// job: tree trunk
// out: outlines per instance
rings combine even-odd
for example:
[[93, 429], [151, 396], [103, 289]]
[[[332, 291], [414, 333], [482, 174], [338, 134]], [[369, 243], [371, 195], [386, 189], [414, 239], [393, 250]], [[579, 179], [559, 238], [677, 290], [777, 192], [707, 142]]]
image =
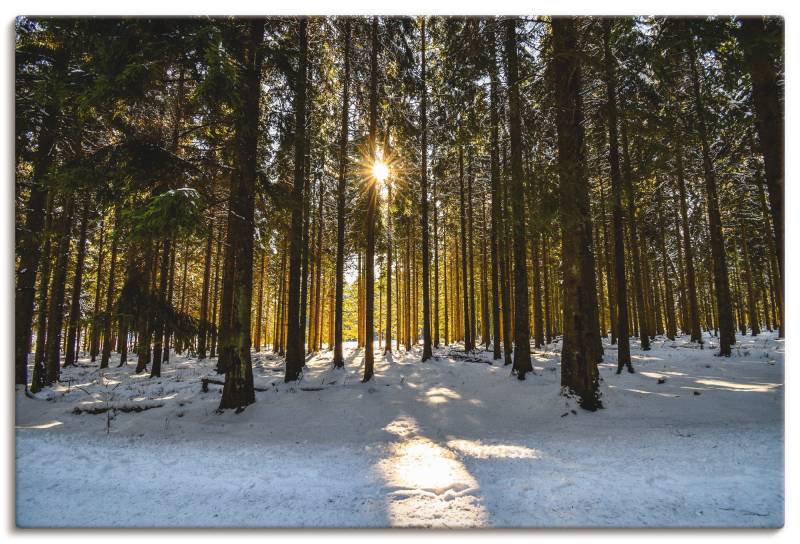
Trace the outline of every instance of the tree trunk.
[[433, 347], [438, 349], [440, 342], [440, 336], [439, 332], [440, 324], [439, 283], [439, 236], [437, 194], [438, 179], [434, 176], [433, 189], [433, 196], [432, 200], [433, 204], [433, 250], [434, 294], [433, 303], [434, 301], [433, 318]]
[[[53, 212], [53, 197], [51, 192], [47, 202], [45, 224], [43, 232], [44, 240], [42, 253], [43, 259], [41, 276], [39, 281], [36, 341], [33, 370], [31, 380], [31, 391], [35, 393], [42, 389], [44, 378], [44, 363], [47, 327], [48, 297], [49, 290], [52, 254], [51, 249], [52, 244]], [[25, 369], [27, 375], [27, 361]]]
[[421, 210], [422, 271], [423, 327], [423, 345], [422, 362], [432, 357], [432, 349], [430, 303], [430, 276], [429, 272], [430, 262], [429, 234], [428, 229], [428, 190], [427, 167], [427, 99], [426, 76], [426, 37], [425, 18], [424, 15], [421, 19], [421, 52], [420, 56], [422, 93], [420, 110], [421, 140], [421, 192], [420, 196]]
[[719, 355], [724, 356], [731, 356], [731, 346], [735, 344], [735, 340], [725, 248], [717, 191], [717, 183], [713, 166], [706, 122], [706, 111], [701, 91], [697, 65], [696, 53], [692, 36], [687, 37], [687, 51], [691, 74], [692, 84], [692, 91], [697, 119], [697, 129], [702, 151], [704, 180], [707, 196], [707, 210], [709, 223], [711, 252], [713, 261], [714, 279], [714, 287], [719, 318], [720, 338], [720, 348]]
[[625, 367], [630, 372], [634, 371], [631, 360], [628, 327], [628, 315], [624, 241], [624, 214], [622, 206], [622, 183], [618, 147], [616, 89], [615, 72], [616, 60], [613, 56], [611, 45], [611, 19], [603, 18], [604, 65], [607, 94], [607, 111], [609, 142], [609, 158], [612, 196], [613, 202], [612, 214], [614, 241], [614, 290], [616, 297], [614, 306], [617, 313], [613, 318], [618, 337], [618, 375]]
[[459, 181], [460, 213], [461, 266], [461, 270], [463, 285], [463, 312], [464, 334], [464, 344], [466, 352], [471, 352], [474, 348], [472, 339], [470, 335], [470, 312], [469, 293], [467, 279], [467, 241], [466, 212], [463, 165], [463, 143], [459, 147]]
[[296, 93], [294, 99], [295, 118], [294, 165], [294, 182], [292, 194], [292, 205], [289, 252], [289, 272], [287, 333], [285, 382], [295, 381], [300, 377], [304, 363], [304, 349], [300, 323], [301, 282], [304, 194], [305, 177], [304, 173], [306, 146], [306, 101], [307, 65], [307, 18], [301, 17], [298, 22], [299, 57], [295, 87]]
[[159, 306], [155, 312], [153, 329], [154, 335], [154, 340], [153, 353], [150, 378], [160, 377], [163, 355], [163, 343], [165, 328], [164, 312], [167, 306], [167, 299], [169, 268], [171, 249], [171, 238], [166, 238], [162, 243], [162, 249], [161, 253], [158, 291], [156, 295], [158, 298]]
[[[209, 302], [209, 298], [211, 275], [211, 264], [213, 237], [213, 223], [208, 226], [208, 233], [206, 238], [206, 242], [203, 273], [203, 279], [201, 299], [198, 338], [198, 359], [205, 359], [209, 328], [208, 324]], [[259, 343], [257, 339], [256, 344], [258, 349]]]
[[636, 307], [636, 316], [638, 323], [638, 331], [641, 349], [645, 351], [650, 350], [650, 334], [647, 323], [647, 315], [644, 294], [644, 285], [637, 218], [636, 217], [636, 196], [630, 162], [629, 143], [626, 119], [623, 114], [621, 121], [621, 130], [623, 162], [623, 175], [624, 191], [626, 195], [628, 231], [630, 240], [629, 251], [632, 264], [634, 294]]
[[[778, 265], [781, 297], [785, 278], [784, 251], [784, 118], [780, 85], [775, 66], [775, 56], [770, 50], [771, 44], [783, 44], [783, 24], [765, 25], [762, 17], [742, 17], [739, 37], [751, 78], [756, 125], [766, 173], [766, 182], [770, 203], [770, 207]], [[780, 337], [784, 337], [783, 302], [779, 306], [781, 312], [780, 323]]]
[[[42, 125], [39, 132], [36, 152], [33, 159], [32, 182], [28, 199], [25, 207], [26, 213], [24, 230], [18, 234], [18, 248], [19, 262], [16, 274], [15, 309], [15, 384], [27, 386], [27, 374], [28, 356], [31, 346], [32, 327], [36, 289], [36, 279], [41, 256], [42, 239], [48, 193], [45, 179], [55, 159], [57, 134], [61, 109], [59, 93], [53, 93], [45, 109]], [[55, 74], [60, 75], [66, 67], [66, 56], [58, 49], [53, 68]]]
[[593, 411], [602, 406], [598, 389], [598, 350], [599, 334], [592, 248], [592, 229], [589, 206], [589, 188], [585, 164], [584, 129], [581, 95], [580, 52], [578, 51], [576, 21], [572, 18], [553, 18], [553, 72], [556, 84], [556, 118], [558, 137], [558, 163], [560, 180], [563, 275], [563, 333], [561, 386], [564, 390], [579, 397], [581, 407]]
[[303, 174], [304, 180], [304, 189], [301, 263], [301, 285], [299, 315], [299, 337], [298, 342], [302, 349], [303, 359], [303, 366], [305, 366], [305, 348], [307, 325], [309, 290], [309, 267], [310, 247], [309, 234], [311, 219], [311, 206], [312, 198], [310, 184], [310, 159], [314, 134], [312, 125], [313, 113], [313, 101], [312, 97], [314, 86], [311, 80], [312, 74], [311, 63], [307, 61], [306, 66], [306, 126], [304, 130], [306, 136]]
[[525, 380], [525, 373], [533, 371], [530, 353], [530, 335], [529, 331], [527, 261], [525, 235], [525, 199], [523, 183], [521, 136], [520, 101], [519, 95], [516, 27], [518, 22], [513, 18], [509, 18], [505, 20], [506, 38], [505, 48], [507, 65], [510, 139], [511, 153], [511, 181], [513, 237], [514, 251], [514, 304], [515, 308], [514, 325], [514, 356], [513, 369], [519, 380]]
[[65, 294], [65, 289], [74, 206], [74, 199], [73, 195], [67, 195], [57, 233], [56, 261], [53, 271], [47, 320], [47, 331], [45, 349], [45, 362], [44, 385], [51, 385], [59, 379], [60, 373], [60, 354], [64, 314], [63, 309]]
[[82, 282], [86, 248], [89, 207], [87, 202], [83, 207], [80, 220], [79, 235], [76, 257], [74, 277], [71, 298], [70, 310], [68, 320], [67, 346], [65, 356], [64, 366], [74, 366], [77, 361], [76, 344], [78, 339], [80, 312], [80, 300], [82, 289]]
[[668, 268], [669, 255], [666, 248], [666, 230], [662, 207], [662, 194], [660, 190], [657, 204], [658, 208], [659, 240], [662, 263], [662, 270], [664, 287], [666, 319], [667, 323], [666, 335], [668, 339], [675, 340], [677, 332], [676, 319], [676, 313], [674, 301], [674, 296]]
[[493, 341], [493, 359], [498, 361], [501, 357], [501, 348], [500, 309], [503, 305], [499, 295], [500, 283], [500, 268], [499, 263], [500, 253], [498, 248], [501, 225], [501, 202], [500, 179], [499, 148], [498, 82], [497, 67], [496, 34], [494, 29], [490, 28], [488, 32], [489, 50], [490, 58], [488, 64], [490, 80], [490, 176], [491, 198], [491, 228], [490, 232], [491, 258], [492, 319]]
[[223, 232], [220, 232], [217, 239], [215, 255], [215, 266], [213, 290], [211, 322], [211, 336], [210, 357], [214, 358], [216, 355], [217, 342], [219, 326], [217, 321], [217, 317], [219, 300], [218, 293], [220, 270], [220, 264], [223, 258], [222, 249]]
[[757, 336], [761, 332], [756, 304], [755, 291], [753, 283], [752, 264], [750, 254], [749, 244], [744, 227], [740, 224], [739, 229], [744, 261], [744, 275], [747, 303], [748, 320], [752, 336]]
[[114, 296], [116, 276], [116, 263], [119, 239], [121, 207], [118, 203], [115, 208], [113, 233], [112, 237], [108, 284], [106, 293], [105, 310], [102, 320], [103, 324], [103, 343], [100, 368], [107, 368], [109, 363], [112, 347], [112, 315], [114, 311]]
[[[251, 355], [251, 315], [253, 272], [255, 187], [258, 167], [259, 106], [264, 25], [264, 19], [248, 19], [247, 31], [242, 37], [243, 45], [239, 58], [242, 73], [239, 79], [237, 93], [241, 100], [241, 110], [237, 112], [234, 123], [236, 171], [231, 181], [230, 207], [231, 211], [229, 225], [228, 242], [233, 251], [235, 291], [232, 302], [231, 322], [227, 329], [228, 334], [221, 342], [221, 349], [230, 352], [220, 405], [220, 409], [233, 408], [240, 410], [255, 401]], [[303, 24], [303, 38], [306, 29]]]
[[347, 152], [349, 125], [349, 96], [350, 74], [351, 20], [346, 17], [344, 31], [343, 73], [342, 88], [342, 106], [339, 149], [339, 166], [337, 190], [337, 244], [335, 278], [334, 342], [334, 350], [333, 363], [334, 367], [340, 368], [344, 365], [342, 345], [343, 339], [343, 302], [345, 233], [345, 200], [346, 196]]
[[[367, 200], [366, 233], [365, 277], [365, 324], [364, 369], [363, 382], [367, 382], [372, 378], [374, 370], [374, 352], [373, 348], [374, 324], [374, 264], [375, 242], [375, 225], [377, 202], [377, 180], [370, 176], [367, 181], [368, 187], [366, 194]], [[369, 143], [370, 157], [373, 165], [377, 159], [378, 60], [378, 16], [373, 16], [371, 27], [370, 82], [369, 109]]]
[[99, 318], [102, 284], [102, 278], [105, 236], [105, 225], [101, 217], [100, 224], [100, 236], [98, 252], [98, 261], [96, 275], [94, 306], [94, 310], [92, 316], [92, 331], [90, 343], [90, 353], [91, 361], [94, 362], [99, 352], [99, 346], [101, 322]]
[[255, 351], [260, 353], [262, 342], [261, 332], [264, 288], [265, 258], [265, 250], [261, 251], [259, 271], [259, 282], [257, 303], [256, 310], [255, 336]]

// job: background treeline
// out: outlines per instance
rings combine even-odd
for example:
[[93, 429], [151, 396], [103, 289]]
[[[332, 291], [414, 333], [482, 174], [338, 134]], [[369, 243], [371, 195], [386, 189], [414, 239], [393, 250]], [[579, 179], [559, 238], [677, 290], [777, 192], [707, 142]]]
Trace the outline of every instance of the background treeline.
[[[562, 341], [562, 386], [590, 410], [600, 406], [596, 365], [603, 357], [602, 336], [618, 346], [619, 370], [629, 369], [631, 336], [646, 350], [655, 336], [689, 335], [697, 343], [710, 330], [722, 355], [730, 355], [737, 328], [742, 334], [779, 329], [783, 323], [783, 20], [767, 18], [515, 18], [367, 17], [136, 19], [19, 18], [16, 23], [16, 382], [37, 391], [58, 381], [61, 365], [73, 365], [84, 351], [106, 368], [113, 352], [156, 377], [172, 351], [214, 358], [225, 379], [221, 408], [240, 408], [254, 401], [251, 352], [268, 349], [286, 357], [286, 381], [299, 380], [307, 353], [332, 348], [335, 366], [343, 366], [342, 340], [403, 352], [421, 342], [424, 361], [435, 347], [461, 341], [468, 352], [483, 346], [510, 365], [520, 380], [531, 370], [531, 348]], [[364, 380], [373, 376], [374, 350], [365, 349]], [[390, 165], [386, 180], [372, 175], [375, 162]]]

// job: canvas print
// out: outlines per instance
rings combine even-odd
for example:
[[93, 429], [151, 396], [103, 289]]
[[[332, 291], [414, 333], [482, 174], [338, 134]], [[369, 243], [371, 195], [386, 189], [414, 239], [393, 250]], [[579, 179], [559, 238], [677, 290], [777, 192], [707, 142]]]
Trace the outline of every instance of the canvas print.
[[18, 528], [220, 527], [299, 528], [782, 527], [784, 520], [784, 25], [782, 17], [392, 16], [18, 17], [15, 21], [15, 432], [15, 518]]

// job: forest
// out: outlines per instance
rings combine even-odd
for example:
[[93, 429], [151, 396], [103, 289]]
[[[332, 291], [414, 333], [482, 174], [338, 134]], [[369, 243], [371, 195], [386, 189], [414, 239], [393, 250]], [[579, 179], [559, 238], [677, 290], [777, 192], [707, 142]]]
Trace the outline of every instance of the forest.
[[[15, 22], [15, 359], [18, 526], [782, 526], [783, 520], [784, 164], [784, 19], [777, 17], [525, 17], [356, 16], [125, 18], [18, 17]], [[608, 497], [624, 498], [621, 514], [608, 512]], [[74, 497], [74, 509], [60, 504], [64, 491]]]
[[591, 410], [599, 407], [596, 364], [603, 359], [602, 337], [619, 346], [619, 369], [632, 372], [631, 337], [646, 351], [654, 337], [684, 335], [702, 343], [701, 330], [713, 331], [720, 356], [730, 356], [736, 332], [783, 331], [783, 20], [764, 18], [578, 18], [302, 17], [298, 18], [78, 19], [20, 17], [16, 24], [16, 213], [15, 378], [34, 393], [58, 381], [61, 367], [73, 365], [82, 351], [103, 369], [116, 351], [121, 365], [134, 355], [137, 371], [159, 376], [172, 351], [214, 358], [225, 382], [220, 408], [241, 408], [254, 402], [251, 351], [271, 350], [285, 358], [285, 382], [299, 379], [308, 353], [332, 349], [334, 366], [342, 366], [342, 342], [354, 339], [364, 350], [363, 381], [373, 375], [374, 351], [407, 351], [421, 343], [423, 362], [441, 345], [463, 344], [463, 353], [489, 349], [523, 381], [532, 368], [530, 351], [561, 337], [562, 386]]

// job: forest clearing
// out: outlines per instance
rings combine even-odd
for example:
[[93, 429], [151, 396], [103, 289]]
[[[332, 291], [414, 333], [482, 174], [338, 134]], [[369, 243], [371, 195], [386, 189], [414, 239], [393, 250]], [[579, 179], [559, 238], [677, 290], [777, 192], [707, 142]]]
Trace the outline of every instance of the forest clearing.
[[[215, 378], [213, 359], [174, 358], [156, 382], [134, 374], [135, 364], [103, 371], [82, 364], [69, 370], [62, 385], [35, 398], [19, 397], [17, 408], [17, 521], [20, 526], [337, 527], [415, 526], [430, 527], [585, 527], [636, 526], [775, 527], [783, 524], [783, 343], [767, 332], [755, 338], [745, 337], [731, 359], [715, 358], [713, 348], [698, 350], [684, 338], [656, 340], [647, 354], [633, 347], [638, 374], [615, 374], [615, 351], [607, 350], [607, 361], [600, 365], [604, 410], [591, 414], [580, 409], [574, 399], [559, 397], [558, 345], [533, 351], [535, 375], [524, 382], [508, 379], [509, 369], [491, 362], [490, 352], [478, 351], [470, 362], [438, 349], [431, 360], [420, 364], [418, 351], [394, 354], [392, 362], [376, 354], [376, 378], [366, 385], [359, 380], [364, 353], [347, 344], [345, 369], [332, 369], [330, 351], [310, 357], [300, 384], [284, 384], [282, 361], [271, 354], [253, 355], [257, 402], [241, 414], [216, 414], [221, 388], [212, 384], [203, 393], [202, 378]], [[92, 408], [110, 408], [110, 412], [90, 413]]]

